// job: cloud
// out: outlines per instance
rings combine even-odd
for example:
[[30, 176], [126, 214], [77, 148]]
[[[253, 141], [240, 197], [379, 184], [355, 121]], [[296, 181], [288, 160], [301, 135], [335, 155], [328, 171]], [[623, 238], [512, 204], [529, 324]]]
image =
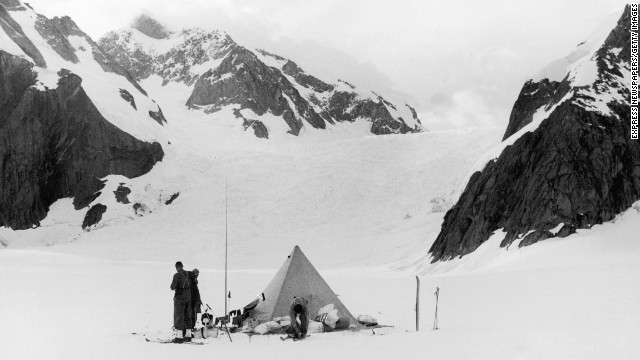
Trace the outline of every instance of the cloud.
[[492, 108], [486, 105], [485, 99], [479, 94], [470, 90], [463, 90], [450, 95], [439, 93], [432, 98], [430, 110], [419, 114], [419, 116], [425, 128], [431, 131], [435, 131], [473, 127], [500, 126], [506, 127], [505, 119], [508, 119], [504, 113], [497, 112]]

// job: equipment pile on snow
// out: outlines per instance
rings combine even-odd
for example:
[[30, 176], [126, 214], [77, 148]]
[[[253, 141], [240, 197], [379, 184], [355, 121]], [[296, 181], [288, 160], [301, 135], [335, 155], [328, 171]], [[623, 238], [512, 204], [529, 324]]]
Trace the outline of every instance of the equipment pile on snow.
[[309, 318], [308, 333], [341, 330], [361, 327], [360, 323], [357, 321], [336, 295], [303, 253], [299, 247], [295, 246], [292, 252], [263, 292], [263, 297], [256, 300], [244, 307], [243, 316], [243, 330], [261, 334], [285, 332], [291, 326], [290, 307], [294, 297], [306, 299]]

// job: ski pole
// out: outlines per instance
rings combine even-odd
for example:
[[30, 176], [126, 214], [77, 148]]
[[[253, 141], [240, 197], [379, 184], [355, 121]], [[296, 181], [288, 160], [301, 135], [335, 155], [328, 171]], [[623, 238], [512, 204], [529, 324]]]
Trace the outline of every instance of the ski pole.
[[435, 288], [437, 289], [435, 293], [434, 294], [436, 297], [436, 303], [434, 321], [433, 330], [437, 330], [438, 328], [437, 322], [438, 310], [438, 305], [439, 291], [439, 287]]

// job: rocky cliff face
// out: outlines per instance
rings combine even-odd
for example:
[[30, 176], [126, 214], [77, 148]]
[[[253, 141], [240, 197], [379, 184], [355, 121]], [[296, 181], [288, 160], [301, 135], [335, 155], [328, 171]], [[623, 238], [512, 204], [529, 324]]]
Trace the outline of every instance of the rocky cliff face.
[[99, 41], [100, 46], [121, 65], [132, 73], [137, 80], [142, 80], [154, 75], [161, 77], [164, 85], [170, 82], [177, 82], [190, 86], [191, 92], [185, 104], [191, 109], [212, 113], [230, 106], [246, 130], [252, 128], [256, 136], [268, 138], [270, 130], [259, 118], [267, 113], [280, 117], [287, 124], [289, 134], [298, 135], [302, 129], [308, 126], [319, 130], [340, 122], [367, 121], [371, 123], [370, 132], [376, 134], [408, 133], [422, 131], [421, 124], [414, 110], [409, 105], [395, 105], [373, 93], [362, 93], [347, 83], [329, 84], [305, 72], [294, 62], [262, 50], [251, 50], [237, 44], [227, 35], [218, 31], [208, 32], [198, 29], [187, 29], [177, 33], [165, 33], [162, 39], [135, 25], [140, 23], [137, 19], [132, 30], [109, 33]]
[[[50, 205], [60, 198], [73, 197], [76, 209], [88, 207], [95, 198], [103, 185], [101, 178], [114, 173], [134, 178], [147, 172], [164, 157], [160, 143], [142, 141], [112, 123], [114, 118], [106, 119], [95, 103], [104, 109], [115, 106], [130, 107], [119, 95], [119, 88], [110, 88], [111, 82], [115, 82], [133, 98], [132, 92], [139, 102], [146, 104], [144, 110], [153, 105], [146, 99], [142, 89], [125, 70], [106, 56], [68, 17], [48, 19], [18, 1], [3, 0], [0, 4], [0, 23], [4, 32], [13, 42], [0, 44], [0, 205], [0, 225], [19, 230], [36, 226], [47, 214]], [[98, 85], [119, 101], [115, 103], [104, 103], [105, 99], [91, 98], [86, 89], [85, 82], [79, 73], [85, 74], [91, 68], [91, 81], [108, 79]], [[35, 48], [34, 43], [46, 43], [41, 49]], [[147, 114], [148, 120], [149, 124], [158, 124]], [[87, 83], [95, 93], [96, 83]], [[104, 76], [94, 73], [94, 65]]]
[[630, 10], [628, 5], [619, 20], [603, 32], [596, 33], [567, 58], [554, 62], [539, 75], [525, 84], [514, 106], [501, 150], [482, 170], [473, 174], [456, 205], [447, 212], [439, 235], [430, 249], [433, 261], [446, 260], [473, 252], [495, 232], [504, 231], [501, 247], [517, 242], [520, 247], [553, 237], [565, 237], [575, 232], [613, 219], [615, 215], [627, 209], [640, 198], [640, 142], [630, 139], [630, 95], [627, 84], [630, 72], [629, 23]]

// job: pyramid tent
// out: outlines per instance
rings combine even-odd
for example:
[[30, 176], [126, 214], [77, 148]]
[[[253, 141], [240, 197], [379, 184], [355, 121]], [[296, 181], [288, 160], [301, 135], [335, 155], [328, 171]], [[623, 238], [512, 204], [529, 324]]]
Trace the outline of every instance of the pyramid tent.
[[309, 302], [309, 316], [312, 321], [318, 314], [319, 309], [329, 304], [334, 304], [340, 317], [348, 318], [351, 326], [359, 326], [358, 322], [348, 310], [306, 257], [297, 245], [263, 292], [265, 300], [259, 303], [248, 315], [262, 322], [289, 315], [289, 309], [294, 296], [303, 297]]

